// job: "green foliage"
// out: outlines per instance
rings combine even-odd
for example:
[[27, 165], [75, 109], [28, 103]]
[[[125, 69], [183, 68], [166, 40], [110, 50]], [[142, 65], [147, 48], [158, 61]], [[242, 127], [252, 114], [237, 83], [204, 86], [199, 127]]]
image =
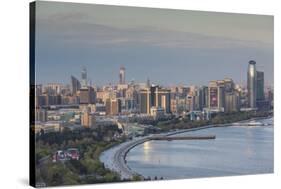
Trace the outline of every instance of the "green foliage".
[[[37, 138], [36, 147], [36, 157], [38, 160], [49, 156], [51, 157], [54, 152], [60, 149], [65, 149], [73, 147], [78, 148], [80, 153], [80, 160], [72, 160], [61, 162], [52, 163], [50, 158], [46, 159], [43, 164], [37, 161], [36, 178], [37, 182], [43, 182], [50, 186], [82, 184], [96, 183], [103, 182], [115, 182], [121, 180], [118, 174], [112, 172], [104, 167], [104, 165], [99, 161], [99, 157], [102, 151], [112, 146], [117, 144], [122, 141], [113, 142], [105, 142], [100, 139], [96, 137], [95, 131], [87, 129], [89, 130], [77, 131], [74, 132], [69, 130], [65, 130], [61, 133], [47, 133]], [[102, 131], [102, 132], [106, 133], [106, 130]]]
[[138, 175], [134, 175], [132, 179], [134, 181], [141, 181], [142, 179], [142, 177]]
[[35, 153], [35, 158], [37, 163], [40, 159], [41, 159], [47, 156], [51, 153], [50, 149], [45, 147], [43, 148], [44, 147], [41, 148], [37, 147]]
[[272, 115], [272, 113], [263, 111], [251, 111], [249, 112], [237, 112], [223, 113], [219, 113], [212, 115], [212, 119], [208, 121], [208, 120], [191, 121], [191, 120], [187, 118], [183, 118], [181, 121], [175, 118], [172, 120], [164, 122], [160, 122], [156, 125], [163, 131], [168, 131], [176, 129], [183, 129], [194, 128], [206, 125], [215, 124], [213, 125], [220, 124], [231, 123], [248, 119], [260, 117], [266, 117], [270, 115]]
[[113, 182], [121, 180], [120, 179], [118, 175], [115, 173], [109, 172], [105, 174], [104, 178], [106, 182]]
[[48, 186], [67, 185], [73, 184], [77, 184], [80, 182], [79, 177], [79, 175], [74, 172], [73, 172], [63, 163], [57, 163], [53, 164], [51, 163], [47, 165], [49, 166], [44, 166], [44, 168], [40, 169], [41, 175], [42, 179], [43, 177], [44, 182], [46, 182]]
[[[97, 183], [104, 182], [112, 182], [121, 181], [120, 176], [116, 173], [105, 168], [103, 164], [99, 161], [99, 157], [102, 152], [103, 151], [125, 140], [106, 142], [102, 140], [102, 136], [112, 135], [113, 131], [118, 131], [116, 126], [111, 126], [109, 131], [103, 128], [96, 130], [84, 129], [75, 131], [65, 130], [61, 133], [46, 133], [36, 138], [36, 148], [35, 152], [37, 166], [36, 169], [36, 180], [39, 182], [43, 182], [50, 186]], [[180, 120], [176, 118], [169, 120], [159, 122], [157, 125], [162, 131], [167, 131], [175, 129], [182, 129], [193, 128], [210, 124], [218, 124], [235, 122], [257, 117], [264, 117], [271, 114], [267, 112], [254, 112], [242, 112], [220, 113], [213, 115], [210, 121], [205, 120], [195, 121], [191, 121], [187, 119]], [[66, 149], [72, 147], [78, 148], [80, 153], [80, 160], [73, 160], [53, 163], [50, 158], [54, 152], [60, 149]], [[138, 174], [133, 177], [134, 182], [142, 179]], [[44, 163], [40, 162], [41, 158], [45, 159]]]

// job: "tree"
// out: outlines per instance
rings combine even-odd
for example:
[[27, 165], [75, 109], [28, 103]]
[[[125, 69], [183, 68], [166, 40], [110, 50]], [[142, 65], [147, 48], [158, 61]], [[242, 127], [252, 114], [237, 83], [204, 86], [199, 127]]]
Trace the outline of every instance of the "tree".
[[141, 181], [142, 179], [143, 178], [139, 175], [134, 175], [132, 179], [134, 181]]

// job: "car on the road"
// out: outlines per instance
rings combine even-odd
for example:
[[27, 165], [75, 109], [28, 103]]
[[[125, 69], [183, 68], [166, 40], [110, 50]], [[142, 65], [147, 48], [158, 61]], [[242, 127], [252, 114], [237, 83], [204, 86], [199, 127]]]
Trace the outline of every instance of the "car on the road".
[[58, 150], [53, 156], [53, 162], [62, 161], [66, 160], [66, 155], [64, 151], [62, 150]]
[[66, 154], [67, 158], [71, 160], [79, 160], [80, 156], [79, 151], [77, 148], [69, 148], [68, 150], [67, 148]]

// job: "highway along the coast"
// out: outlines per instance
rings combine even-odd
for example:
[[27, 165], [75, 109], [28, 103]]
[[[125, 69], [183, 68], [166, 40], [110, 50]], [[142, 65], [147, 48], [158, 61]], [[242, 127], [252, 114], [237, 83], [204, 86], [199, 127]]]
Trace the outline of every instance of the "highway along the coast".
[[136, 146], [150, 140], [208, 140], [217, 138], [213, 135], [201, 136], [178, 137], [174, 136], [172, 138], [172, 135], [180, 134], [180, 133], [192, 131], [209, 128], [213, 127], [213, 125], [208, 125], [210, 126], [205, 126], [197, 128], [187, 129], [169, 132], [162, 134], [158, 134], [142, 137], [138, 137], [120, 144], [103, 152], [100, 157], [100, 161], [104, 163], [105, 167], [111, 170], [120, 174], [121, 179], [132, 179], [134, 175], [142, 176], [130, 169], [126, 163], [126, 156], [129, 151]]

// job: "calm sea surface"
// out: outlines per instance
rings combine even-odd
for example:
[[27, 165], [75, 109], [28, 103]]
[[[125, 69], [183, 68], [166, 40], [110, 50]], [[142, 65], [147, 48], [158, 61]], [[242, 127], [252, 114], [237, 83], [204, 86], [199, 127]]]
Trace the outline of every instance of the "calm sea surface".
[[[250, 127], [234, 126], [230, 127], [213, 128], [183, 133], [176, 136], [199, 135], [216, 135], [216, 140], [186, 140], [164, 141], [148, 141], [131, 149], [126, 158], [128, 166], [133, 170], [141, 174], [146, 177], [162, 177], [166, 179], [194, 178], [199, 177], [224, 176], [250, 174], [273, 173], [273, 126], [262, 126]], [[261, 122], [273, 123], [273, 119], [265, 119]]]

